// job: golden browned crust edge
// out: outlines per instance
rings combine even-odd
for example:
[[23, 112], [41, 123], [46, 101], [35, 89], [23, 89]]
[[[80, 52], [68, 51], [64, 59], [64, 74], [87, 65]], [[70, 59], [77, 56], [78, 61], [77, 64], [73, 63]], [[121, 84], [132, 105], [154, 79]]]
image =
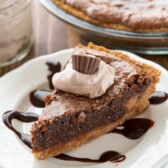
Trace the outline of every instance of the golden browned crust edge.
[[149, 86], [143, 95], [140, 99], [139, 99], [136, 94], [132, 99], [131, 98], [127, 104], [127, 108], [131, 110], [122, 118], [114, 123], [107, 126], [104, 126], [100, 128], [98, 128], [87, 133], [79, 135], [79, 136], [66, 143], [62, 143], [58, 145], [52, 146], [52, 147], [42, 151], [33, 151], [34, 155], [39, 159], [44, 159], [48, 157], [52, 157], [54, 155], [58, 155], [66, 151], [74, 149], [106, 133], [110, 131], [119, 125], [123, 124], [126, 120], [133, 118], [138, 115], [144, 112], [144, 110], [148, 107], [149, 103], [148, 98], [155, 89], [155, 84], [151, 83], [150, 88]]
[[78, 10], [77, 10], [71, 6], [62, 2], [61, 0], [53, 0], [53, 1], [55, 4], [66, 12], [77, 17], [78, 18], [96, 25], [104, 27], [109, 28], [120, 30], [130, 31], [135, 32], [133, 31], [140, 32], [167, 32], [168, 30], [168, 28], [151, 29], [133, 29], [127, 26], [120, 24], [114, 24], [102, 23], [92, 19], [82, 12]]
[[[102, 46], [100, 46], [96, 45], [91, 42], [90, 42], [87, 47], [91, 49], [97, 50], [99, 51], [103, 51], [111, 54], [116, 56], [117, 57], [122, 59], [126, 61], [127, 62], [132, 63], [132, 64], [141, 66], [141, 68], [147, 75], [148, 76], [152, 77], [155, 84], [159, 82], [160, 78], [160, 76], [161, 72], [157, 69], [156, 69], [153, 67], [149, 65], [142, 63], [130, 58], [129, 57], [128, 55], [121, 52], [117, 51], [110, 50]], [[77, 46], [81, 48], [86, 47], [80, 44]]]

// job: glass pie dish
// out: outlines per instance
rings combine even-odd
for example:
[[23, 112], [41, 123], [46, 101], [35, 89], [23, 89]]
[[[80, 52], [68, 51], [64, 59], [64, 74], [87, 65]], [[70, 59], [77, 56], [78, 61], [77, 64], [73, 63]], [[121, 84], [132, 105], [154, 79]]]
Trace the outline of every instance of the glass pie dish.
[[51, 0], [45, 1], [47, 0], [41, 0], [41, 2], [46, 9], [47, 9], [53, 14], [66, 23], [74, 28], [76, 32], [77, 32], [83, 37], [84, 37], [89, 40], [101, 45], [102, 44], [113, 49], [119, 49], [126, 50], [137, 53], [142, 54], [155, 55], [159, 55], [168, 54], [168, 32], [159, 32], [155, 33], [155, 32], [144, 33], [130, 32], [121, 30], [117, 30], [109, 28], [105, 28], [100, 26], [97, 26], [77, 18], [65, 12], [54, 4]]

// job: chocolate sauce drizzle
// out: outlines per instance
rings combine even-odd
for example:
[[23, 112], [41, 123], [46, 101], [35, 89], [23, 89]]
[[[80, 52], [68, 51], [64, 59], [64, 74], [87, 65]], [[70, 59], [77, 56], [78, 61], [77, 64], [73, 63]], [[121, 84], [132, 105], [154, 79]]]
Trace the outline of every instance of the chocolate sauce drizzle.
[[[48, 90], [40, 89], [36, 90], [35, 90], [30, 93], [29, 96], [31, 104], [36, 107], [41, 108], [45, 107], [45, 98], [50, 95], [52, 91]], [[47, 67], [48, 65], [48, 73], [47, 77], [49, 85], [49, 87], [51, 90], [55, 88], [54, 87], [52, 83], [52, 78], [54, 74], [61, 71], [61, 64], [59, 62], [49, 61], [47, 62], [46, 63]]]
[[149, 100], [150, 104], [160, 104], [164, 102], [168, 99], [168, 94], [164, 92], [160, 91], [155, 91], [157, 92], [154, 92], [151, 96]]
[[56, 156], [57, 159], [65, 160], [70, 161], [88, 162], [89, 163], [101, 163], [105, 162], [110, 161], [114, 163], [116, 163], [124, 161], [126, 158], [126, 156], [119, 153], [115, 151], [108, 151], [106, 152], [105, 152], [100, 156], [98, 160], [91, 159], [87, 158], [79, 158], [70, 156], [63, 154]]
[[4, 113], [2, 118], [5, 125], [16, 134], [19, 139], [27, 146], [30, 148], [31, 148], [31, 145], [30, 136], [24, 133], [21, 133], [19, 132], [13, 127], [12, 122], [13, 119], [16, 119], [23, 122], [30, 123], [28, 122], [33, 122], [38, 120], [38, 115], [34, 113], [26, 113], [28, 112], [24, 113], [15, 111], [8, 111]]
[[30, 93], [29, 98], [30, 96], [30, 101], [33, 106], [41, 108], [45, 107], [45, 98], [51, 94], [52, 92], [48, 90], [40, 89], [39, 90], [35, 90]]
[[[13, 119], [17, 119], [20, 121], [28, 123], [29, 122], [37, 121], [38, 119], [38, 115], [34, 113], [28, 113], [13, 111], [8, 111], [3, 114], [3, 120], [4, 124], [18, 136], [22, 142], [30, 148], [33, 148], [31, 147], [31, 143], [30, 136], [27, 134], [21, 133], [19, 132], [13, 127], [12, 122]], [[98, 160], [91, 159], [87, 158], [80, 158], [69, 156], [65, 154], [61, 154], [57, 156], [55, 156], [55, 158], [63, 160], [72, 161], [89, 162], [96, 163], [100, 163], [109, 161], [114, 162], [120, 162], [124, 160], [125, 160], [126, 156], [119, 153], [115, 151], [107, 151], [102, 154]]]
[[117, 133], [122, 135], [130, 139], [138, 139], [144, 135], [154, 124], [154, 121], [150, 120], [151, 119], [139, 118], [133, 118], [135, 119], [131, 119], [127, 121], [122, 125], [118, 127], [111, 131], [113, 133]]
[[49, 87], [50, 89], [54, 89], [54, 87], [52, 83], [52, 78], [54, 74], [61, 71], [61, 64], [58, 62], [49, 61], [45, 64], [48, 66], [48, 70], [49, 72], [47, 76], [48, 81], [49, 83]]
[[[122, 126], [125, 129], [121, 129], [117, 128], [111, 132], [119, 133], [127, 137], [127, 138], [136, 139], [140, 138], [148, 129], [152, 127], [154, 123], [152, 120], [140, 118], [134, 118], [136, 119], [132, 119], [125, 122]], [[16, 134], [24, 144], [26, 144], [30, 149], [31, 147], [31, 141], [29, 135], [22, 133], [18, 132], [12, 125], [12, 121], [13, 119], [17, 119], [23, 122], [32, 122], [38, 120], [38, 115], [34, 113], [22, 113], [15, 111], [8, 111], [3, 114], [3, 120], [4, 124]], [[120, 162], [124, 160], [125, 160], [126, 156], [119, 153], [115, 151], [107, 151], [103, 153], [98, 160], [91, 159], [87, 158], [80, 158], [69, 156], [65, 154], [62, 154], [55, 157], [55, 158], [63, 160], [74, 161], [86, 162], [99, 163], [110, 161], [113, 162]]]

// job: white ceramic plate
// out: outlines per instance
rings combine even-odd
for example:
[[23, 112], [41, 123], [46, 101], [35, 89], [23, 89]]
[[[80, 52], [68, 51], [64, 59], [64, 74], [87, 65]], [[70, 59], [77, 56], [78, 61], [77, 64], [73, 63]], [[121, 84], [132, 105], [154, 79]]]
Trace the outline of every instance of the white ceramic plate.
[[[137, 140], [130, 140], [118, 134], [107, 134], [73, 151], [68, 152], [68, 155], [89, 158], [97, 159], [103, 151], [114, 150], [126, 155], [126, 160], [117, 165], [110, 162], [95, 164], [76, 162], [64, 161], [52, 158], [47, 159], [42, 161], [35, 159], [31, 152], [3, 123], [0, 119], [0, 168], [12, 168], [14, 167], [21, 168], [72, 168], [76, 167], [99, 168], [113, 168], [117, 166], [117, 168], [152, 168], [157, 164], [157, 168], [164, 162], [158, 162], [164, 159], [168, 153], [168, 101], [158, 105], [150, 105], [142, 117], [149, 118], [155, 121], [155, 124], [144, 136]], [[47, 75], [47, 66], [44, 64], [49, 60], [59, 61], [63, 66], [69, 58], [72, 52], [72, 48], [68, 50], [61, 51], [51, 55], [39, 57], [28, 62], [17, 69], [0, 78], [0, 117], [2, 118], [3, 111], [14, 109], [19, 111], [40, 113], [42, 109], [33, 107], [29, 101], [29, 92], [35, 89], [47, 88], [48, 84], [46, 77]], [[168, 72], [163, 68], [155, 63], [143, 59], [133, 54], [126, 52], [131, 57], [139, 61], [152, 65], [162, 71], [160, 83], [157, 86], [157, 90], [168, 92], [167, 82], [168, 80]], [[15, 120], [13, 123], [16, 128], [25, 132], [29, 132], [30, 124], [25, 124]]]

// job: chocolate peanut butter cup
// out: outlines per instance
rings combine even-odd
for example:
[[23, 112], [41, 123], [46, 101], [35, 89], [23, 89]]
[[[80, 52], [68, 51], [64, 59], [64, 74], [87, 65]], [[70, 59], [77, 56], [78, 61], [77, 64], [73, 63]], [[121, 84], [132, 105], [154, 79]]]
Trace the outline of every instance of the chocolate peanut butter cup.
[[84, 54], [80, 55], [72, 55], [72, 59], [73, 69], [81, 73], [86, 74], [92, 75], [93, 74], [97, 71], [101, 60], [98, 58], [89, 54]]

